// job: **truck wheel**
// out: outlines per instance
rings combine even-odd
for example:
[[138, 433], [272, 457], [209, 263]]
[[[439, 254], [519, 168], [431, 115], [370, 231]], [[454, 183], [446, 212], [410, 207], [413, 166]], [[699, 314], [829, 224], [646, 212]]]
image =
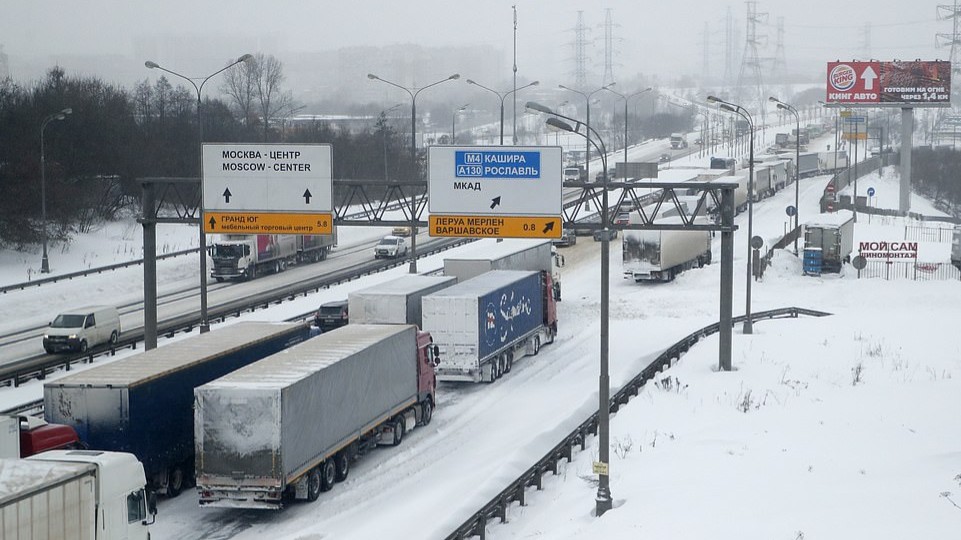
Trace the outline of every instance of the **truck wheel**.
[[513, 353], [508, 353], [506, 359], [505, 368], [503, 372], [505, 374], [509, 373], [511, 371], [513, 362]]
[[167, 495], [170, 499], [180, 494], [184, 486], [184, 482], [185, 476], [183, 470], [180, 466], [175, 466], [174, 468], [168, 471], [167, 484]]
[[215, 277], [216, 282], [220, 283], [223, 282], [224, 278], [222, 277]]
[[429, 399], [423, 402], [421, 408], [422, 406], [421, 425], [427, 426], [431, 422], [433, 410], [433, 405]]
[[496, 379], [495, 372], [495, 368], [496, 362], [492, 360], [487, 366], [487, 383], [493, 383]]
[[405, 429], [403, 421], [403, 418], [398, 418], [393, 425], [393, 446], [397, 446], [401, 444], [405, 433]]
[[346, 451], [342, 451], [336, 454], [334, 459], [336, 472], [335, 473], [335, 478], [337, 482], [341, 482], [347, 479], [350, 469], [350, 457]]
[[310, 503], [316, 501], [321, 492], [321, 483], [322, 485], [320, 467], [316, 467], [308, 472], [307, 481], [307, 499]]
[[319, 466], [321, 479], [321, 491], [330, 491], [336, 481], [336, 466], [333, 459], [327, 459]]

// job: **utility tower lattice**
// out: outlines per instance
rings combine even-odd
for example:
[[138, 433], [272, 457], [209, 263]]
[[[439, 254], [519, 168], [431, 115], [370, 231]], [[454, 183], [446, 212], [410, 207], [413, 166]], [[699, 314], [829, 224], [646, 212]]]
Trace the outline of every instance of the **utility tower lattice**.
[[614, 43], [613, 29], [614, 27], [611, 8], [607, 8], [606, 13], [604, 27], [604, 69], [603, 86], [615, 82], [613, 71]]
[[782, 84], [787, 84], [787, 79], [786, 58], [784, 46], [784, 17], [777, 17], [777, 30], [776, 47], [771, 72], [771, 80], [776, 81]]
[[[951, 5], [937, 5], [937, 19], [952, 22], [952, 31], [948, 33], [936, 33], [936, 46], [941, 47], [950, 46], [950, 60], [952, 68], [952, 80], [959, 81], [958, 77], [961, 73], [961, 8], [957, 0]], [[956, 128], [961, 122], [961, 89], [958, 84], [953, 84], [951, 99], [952, 108], [948, 109], [939, 109], [936, 122], [935, 137], [946, 131], [951, 131], [952, 138], [956, 132]]]
[[574, 54], [573, 58], [574, 64], [573, 76], [574, 80], [574, 84], [576, 88], [587, 88], [587, 50], [588, 46], [587, 35], [588, 29], [584, 23], [583, 11], [578, 11], [578, 16], [577, 23], [574, 29], [575, 39], [573, 44]]
[[705, 21], [702, 37], [702, 62], [701, 77], [706, 83], [710, 78], [710, 60], [709, 56], [710, 50], [710, 30], [709, 23]]
[[757, 112], [761, 120], [756, 125], [764, 125], [765, 121], [766, 97], [765, 99], [761, 69], [761, 60], [758, 54], [758, 46], [765, 37], [757, 35], [757, 26], [766, 20], [767, 13], [757, 13], [757, 2], [753, 0], [747, 1], [746, 36], [744, 52], [742, 59], [736, 87], [736, 102], [748, 109]]
[[724, 51], [725, 52], [723, 82], [724, 86], [730, 87], [735, 84], [735, 78], [734, 69], [736, 58], [736, 44], [737, 40], [736, 31], [736, 27], [731, 8], [728, 6], [725, 23], [725, 36]]

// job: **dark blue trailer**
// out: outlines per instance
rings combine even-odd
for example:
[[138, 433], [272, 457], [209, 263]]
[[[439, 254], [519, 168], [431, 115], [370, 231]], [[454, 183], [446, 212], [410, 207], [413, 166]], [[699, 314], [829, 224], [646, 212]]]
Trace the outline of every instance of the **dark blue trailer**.
[[313, 334], [308, 323], [276, 323], [242, 322], [206, 333], [200, 334], [44, 384], [44, 413], [46, 421], [73, 426], [82, 441], [91, 449], [132, 453], [143, 463], [148, 482], [158, 491], [174, 497], [193, 479], [194, 450], [193, 408], [195, 388], [307, 339]]
[[441, 362], [436, 369], [437, 380], [480, 382], [492, 382], [510, 370], [515, 360], [527, 355], [537, 355], [542, 344], [552, 343], [557, 330], [556, 309], [550, 273], [545, 271], [492, 270], [448, 288], [422, 297], [422, 318], [425, 331], [429, 331], [440, 351]]

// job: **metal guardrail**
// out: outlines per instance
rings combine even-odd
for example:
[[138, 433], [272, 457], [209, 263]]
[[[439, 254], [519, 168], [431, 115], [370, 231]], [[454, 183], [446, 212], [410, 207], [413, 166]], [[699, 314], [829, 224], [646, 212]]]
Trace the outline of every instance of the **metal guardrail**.
[[[538, 490], [542, 490], [542, 477], [548, 471], [558, 475], [558, 463], [563, 459], [572, 460], [574, 447], [578, 445], [583, 452], [588, 435], [597, 435], [599, 414], [595, 412], [565, 437], [546, 454], [476, 512], [446, 538], [450, 540], [460, 540], [478, 536], [482, 540], [486, 538], [486, 522], [495, 517], [506, 523], [508, 508], [513, 501], [525, 506], [525, 492], [528, 487], [535, 486]], [[610, 399], [610, 412], [615, 413], [633, 397], [638, 395], [640, 389], [662, 370], [670, 366], [701, 339], [719, 331], [720, 323], [715, 323], [692, 333], [671, 346], [616, 392]], [[800, 315], [821, 317], [831, 315], [829, 313], [795, 307], [752, 313], [752, 321], [786, 318], [796, 318]], [[732, 324], [742, 323], [745, 319], [744, 315], [734, 318]]]
[[[321, 279], [312, 279], [279, 291], [266, 292], [222, 305], [208, 311], [208, 318], [211, 323], [224, 321], [229, 318], [268, 307], [301, 296], [409, 263], [408, 259], [371, 261], [339, 271]], [[143, 339], [143, 329], [129, 336], [124, 336], [112, 347], [95, 349], [83, 354], [75, 354], [56, 357], [41, 355], [14, 362], [0, 367], [0, 384], [15, 387], [31, 379], [45, 379], [47, 375], [59, 369], [70, 370], [73, 365], [80, 363], [92, 363], [97, 356], [115, 355], [117, 351], [128, 348], [135, 349]], [[201, 323], [199, 314], [188, 314], [165, 321], [158, 328], [158, 335], [172, 337], [179, 332], [190, 331]], [[468, 238], [458, 238], [441, 241], [430, 250], [418, 251], [419, 259], [475, 240]], [[306, 318], [314, 313], [292, 316], [292, 320]]]
[[[6, 293], [13, 290], [22, 290], [29, 287], [42, 285], [89, 275], [96, 274], [136, 265], [143, 264], [143, 259], [141, 258], [101, 267], [92, 268], [85, 270], [38, 279], [4, 286], [0, 286], [0, 293]], [[156, 256], [158, 260], [166, 259], [199, 252], [199, 248], [192, 248], [178, 251]]]

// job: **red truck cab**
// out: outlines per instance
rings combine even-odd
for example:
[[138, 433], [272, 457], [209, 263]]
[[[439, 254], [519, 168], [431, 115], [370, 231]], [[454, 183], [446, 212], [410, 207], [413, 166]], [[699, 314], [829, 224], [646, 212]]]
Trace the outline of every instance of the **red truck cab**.
[[20, 457], [26, 457], [50, 450], [76, 449], [83, 447], [76, 432], [71, 426], [59, 424], [50, 424], [41, 418], [29, 416], [20, 416]]
[[418, 399], [421, 404], [421, 424], [426, 424], [430, 421], [435, 404], [436, 380], [435, 368], [439, 362], [439, 348], [433, 344], [433, 339], [428, 332], [417, 330], [416, 335], [416, 344], [418, 352]]

